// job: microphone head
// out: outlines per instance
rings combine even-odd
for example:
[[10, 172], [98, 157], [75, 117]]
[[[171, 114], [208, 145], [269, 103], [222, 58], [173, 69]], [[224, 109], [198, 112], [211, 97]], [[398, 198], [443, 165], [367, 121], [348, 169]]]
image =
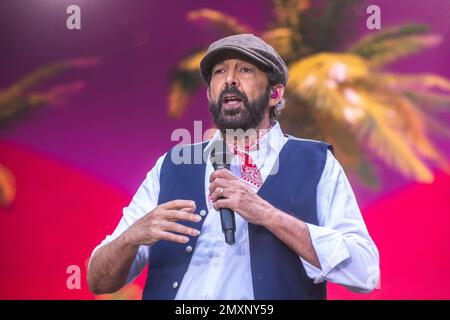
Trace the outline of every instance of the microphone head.
[[213, 144], [211, 148], [210, 159], [213, 166], [214, 170], [216, 170], [224, 168], [229, 170], [230, 169], [231, 159], [231, 154], [228, 147], [224, 141], [220, 141], [218, 140], [213, 143]]

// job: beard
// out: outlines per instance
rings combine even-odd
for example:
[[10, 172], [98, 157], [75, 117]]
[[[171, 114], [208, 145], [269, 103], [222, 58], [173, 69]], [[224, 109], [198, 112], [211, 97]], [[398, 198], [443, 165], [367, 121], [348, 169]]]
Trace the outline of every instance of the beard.
[[[217, 128], [222, 131], [229, 129], [235, 130], [240, 129], [246, 131], [249, 129], [255, 129], [262, 121], [268, 105], [270, 97], [270, 91], [269, 86], [266, 90], [259, 98], [252, 102], [249, 102], [248, 97], [234, 86], [224, 89], [219, 97], [217, 104], [209, 100], [209, 108], [214, 122]], [[228, 109], [223, 109], [223, 99], [226, 94], [235, 94], [242, 102], [240, 108]]]

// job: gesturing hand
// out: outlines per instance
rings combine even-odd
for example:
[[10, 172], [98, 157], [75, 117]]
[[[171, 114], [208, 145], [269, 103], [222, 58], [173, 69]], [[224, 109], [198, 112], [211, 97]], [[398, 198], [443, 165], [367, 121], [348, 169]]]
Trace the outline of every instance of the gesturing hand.
[[151, 245], [160, 240], [166, 240], [181, 243], [187, 243], [190, 239], [185, 236], [172, 233], [175, 232], [191, 236], [197, 236], [199, 231], [176, 222], [180, 220], [195, 222], [199, 222], [201, 217], [193, 213], [195, 209], [195, 202], [187, 200], [174, 200], [160, 205], [140, 219], [135, 222], [126, 232], [126, 236], [127, 242], [138, 245]]

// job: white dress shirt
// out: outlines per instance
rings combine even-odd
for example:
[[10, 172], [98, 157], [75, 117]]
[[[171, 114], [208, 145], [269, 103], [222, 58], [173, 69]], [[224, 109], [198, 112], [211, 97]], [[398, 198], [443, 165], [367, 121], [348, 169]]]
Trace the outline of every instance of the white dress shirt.
[[[300, 257], [307, 274], [316, 284], [324, 280], [343, 285], [354, 291], [367, 292], [374, 289], [379, 275], [379, 257], [377, 248], [369, 235], [350, 185], [341, 166], [329, 150], [327, 152], [327, 160], [317, 187], [317, 204], [318, 226], [307, 223], [313, 246], [321, 265], [321, 269], [315, 267]], [[205, 197], [208, 210], [189, 265], [176, 295], [176, 299], [254, 299], [251, 273], [248, 230], [248, 223], [236, 213], [236, 244], [231, 246], [225, 243], [222, 231], [219, 212], [213, 208], [209, 198], [209, 177], [213, 170], [211, 163], [207, 160], [205, 178]], [[149, 172], [128, 206], [123, 209], [123, 216], [115, 230], [92, 252], [115, 239], [137, 220], [155, 208], [157, 204], [160, 187], [159, 182], [160, 170], [166, 154], [157, 159], [156, 164]], [[250, 155], [260, 171], [264, 182], [274, 166], [278, 164], [278, 156], [288, 138], [284, 136], [277, 122], [259, 141], [259, 150], [250, 151]], [[141, 246], [129, 272], [127, 282], [131, 282], [141, 271], [148, 261], [151, 246]], [[240, 176], [238, 156], [233, 156], [231, 170], [236, 176]], [[206, 151], [214, 140], [222, 138], [218, 130], [206, 147]], [[255, 192], [258, 190], [249, 184]]]

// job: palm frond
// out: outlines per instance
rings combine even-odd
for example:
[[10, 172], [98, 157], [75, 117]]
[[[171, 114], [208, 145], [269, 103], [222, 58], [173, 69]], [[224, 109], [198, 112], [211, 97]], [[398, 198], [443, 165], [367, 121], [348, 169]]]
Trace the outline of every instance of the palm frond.
[[62, 85], [56, 85], [45, 91], [33, 91], [37, 86], [42, 84], [61, 73], [73, 68], [83, 68], [99, 64], [99, 59], [89, 58], [79, 58], [77, 59], [70, 59], [54, 63], [37, 69], [0, 92], [0, 125], [26, 110], [30, 108], [44, 104], [56, 104], [63, 101], [67, 95], [80, 91], [85, 86], [81, 81], [77, 81], [70, 84]]
[[[405, 144], [401, 136], [384, 121], [382, 114], [379, 110], [372, 110], [371, 118], [373, 122], [365, 128], [361, 128], [368, 134], [365, 136], [369, 148], [379, 157], [385, 161], [391, 167], [399, 171], [404, 175], [415, 180], [426, 183], [431, 183], [434, 178], [432, 171], [428, 167], [420, 158], [416, 156], [408, 144]], [[384, 109], [380, 105], [378, 109]]]
[[[305, 98], [308, 103], [316, 109], [317, 115], [325, 113], [336, 122], [348, 126], [337, 129], [326, 126], [320, 129], [325, 133], [331, 130], [326, 136], [331, 136], [331, 132], [338, 136], [349, 130], [356, 135], [360, 145], [366, 139], [368, 148], [390, 166], [408, 176], [423, 182], [431, 182], [433, 175], [421, 157], [429, 159], [436, 163], [442, 168], [447, 168], [447, 163], [442, 155], [437, 151], [428, 138], [425, 132], [420, 110], [413, 103], [399, 92], [390, 86], [393, 81], [382, 81], [381, 74], [374, 78], [369, 76], [370, 70], [367, 61], [355, 55], [345, 54], [330, 54], [326, 53], [313, 56], [302, 60], [291, 66], [291, 77], [288, 88]], [[445, 83], [438, 78], [427, 75], [427, 79], [430, 86], [438, 84], [442, 87]], [[336, 143], [340, 144], [336, 137], [330, 137]], [[326, 122], [328, 126], [333, 123], [329, 118]], [[410, 84], [411, 78], [401, 82]], [[391, 74], [385, 76], [391, 78]], [[345, 145], [341, 142], [341, 147]]]
[[371, 34], [363, 38], [350, 48], [349, 52], [360, 55], [368, 60], [373, 67], [381, 67], [386, 65], [405, 56], [418, 52], [422, 50], [436, 45], [442, 41], [441, 37], [437, 35], [428, 34], [428, 29], [425, 25], [411, 24], [387, 28], [375, 34]]
[[178, 66], [178, 70], [187, 71], [195, 71], [199, 70], [200, 61], [201, 61], [206, 52], [206, 50], [199, 50], [194, 53], [188, 56], [181, 61]]
[[302, 14], [302, 18], [300, 30], [304, 43], [311, 48], [314, 53], [334, 50], [339, 49], [341, 43], [345, 42], [354, 32], [354, 27], [352, 23], [357, 18], [353, 11], [354, 7], [358, 0], [344, 0], [334, 1], [330, 1], [322, 2], [316, 1], [312, 7], [306, 12], [309, 14]]
[[319, 109], [314, 115], [318, 127], [324, 136], [323, 140], [334, 145], [335, 156], [344, 167], [351, 172], [358, 174], [358, 177], [365, 185], [377, 190], [381, 184], [376, 174], [370, 161], [362, 150], [364, 150], [363, 141], [351, 130], [352, 121], [345, 122], [335, 118], [328, 112]]
[[425, 124], [428, 132], [434, 133], [441, 136], [446, 138], [450, 138], [450, 128], [448, 125], [448, 116], [447, 118], [442, 120], [441, 118], [434, 117], [424, 112], [423, 117], [423, 121]]
[[358, 140], [356, 135], [349, 128], [349, 124], [333, 117], [330, 113], [320, 108], [312, 101], [308, 102], [302, 95], [302, 92], [298, 92], [293, 90], [289, 90], [287, 96], [287, 106], [281, 115], [280, 121], [284, 130], [288, 133], [297, 136], [309, 139], [326, 141], [334, 146], [335, 156], [346, 169], [356, 173], [365, 185], [374, 189], [378, 189], [380, 185], [379, 180], [369, 160], [361, 150], [361, 141]]
[[[382, 79], [387, 86], [394, 88], [401, 89], [424, 90], [436, 89], [444, 91], [450, 91], [450, 80], [438, 75], [434, 74], [423, 74], [405, 75], [393, 73], [383, 72], [382, 75]], [[373, 74], [373, 78], [377, 76], [377, 74]]]
[[198, 70], [201, 59], [204, 55], [206, 53], [202, 50], [187, 57], [180, 62], [173, 74], [168, 98], [169, 106], [168, 114], [172, 117], [180, 117], [183, 113], [193, 93], [197, 90], [201, 83], [201, 78]]
[[292, 29], [284, 27], [278, 27], [280, 28], [275, 28], [267, 31], [261, 34], [261, 38], [269, 44], [273, 46], [278, 53], [285, 59], [286, 63], [288, 63], [296, 57], [297, 53], [295, 49], [294, 49]]
[[311, 0], [272, 0], [272, 10], [275, 15], [274, 23], [276, 27], [287, 27], [294, 30], [298, 30], [300, 26], [300, 13], [310, 8], [311, 6]]
[[[447, 170], [448, 164], [444, 157], [433, 145], [426, 133], [426, 124], [424, 121], [424, 117], [425, 113], [412, 101], [402, 95], [393, 92], [391, 100], [385, 101], [397, 107], [394, 109], [399, 113], [398, 120], [395, 125], [400, 128], [400, 134], [405, 138], [411, 149], [415, 150], [418, 155], [422, 157], [430, 160], [437, 164], [442, 169]], [[383, 88], [384, 92], [386, 89], [384, 86]], [[395, 93], [397, 97], [393, 96]]]
[[188, 20], [193, 21], [203, 21], [207, 23], [209, 28], [213, 27], [217, 29], [224, 35], [231, 35], [241, 33], [252, 33], [252, 28], [241, 23], [235, 18], [231, 16], [216, 10], [208, 9], [204, 8], [188, 12], [187, 16]]
[[426, 92], [418, 91], [410, 89], [411, 90], [405, 90], [401, 93], [412, 101], [420, 108], [425, 111], [438, 113], [441, 112], [450, 112], [450, 95], [446, 95], [438, 93], [432, 92]]
[[29, 105], [33, 107], [46, 103], [52, 105], [60, 105], [66, 103], [69, 96], [78, 93], [84, 89], [86, 85], [83, 81], [73, 81], [75, 82], [60, 85], [56, 85], [45, 91], [31, 92], [28, 97], [28, 101]]
[[301, 17], [304, 11], [310, 8], [311, 4], [311, 0], [272, 0], [273, 11], [275, 16], [273, 22], [269, 24], [271, 26], [262, 34], [262, 38], [264, 39], [276, 49], [288, 64], [298, 56], [298, 54], [304, 54], [305, 49], [303, 45], [303, 41], [301, 31]]
[[340, 102], [334, 100], [341, 96], [336, 94], [342, 84], [366, 77], [369, 73], [369, 69], [365, 60], [356, 55], [348, 54], [319, 53], [300, 60], [294, 63], [290, 66], [290, 78], [287, 86], [288, 90], [292, 90], [306, 99], [310, 104], [333, 114], [334, 118], [339, 118], [344, 121], [342, 113], [336, 110], [333, 105]]
[[[432, 147], [422, 129], [418, 116], [404, 106], [398, 101], [385, 99], [386, 93], [381, 98], [371, 90], [367, 91], [363, 88], [355, 86], [351, 89], [347, 88], [331, 92], [335, 99], [329, 99], [336, 111], [330, 114], [339, 115], [343, 118], [351, 130], [357, 137], [360, 143], [364, 142], [367, 150], [374, 154], [392, 168], [399, 171], [406, 176], [422, 182], [430, 182], [434, 179], [432, 172], [419, 155], [426, 155], [434, 160], [441, 161], [438, 152]], [[415, 119], [415, 122], [410, 119]]]
[[14, 176], [11, 172], [10, 170], [0, 163], [0, 207], [4, 207], [5, 208], [9, 206], [13, 201], [15, 197], [16, 191], [15, 180]]
[[387, 40], [396, 39], [407, 36], [425, 35], [429, 29], [427, 25], [421, 24], [414, 24], [411, 23], [407, 24], [403, 24], [403, 25], [387, 27], [375, 33], [371, 33], [367, 35], [362, 38], [351, 47], [349, 51], [353, 52], [366, 57], [370, 57], [371, 50], [367, 51], [367, 47], [368, 48], [379, 43]]
[[41, 67], [27, 75], [6, 90], [0, 93], [1, 95], [10, 90], [14, 92], [22, 92], [26, 90], [30, 89], [39, 84], [41, 84], [51, 78], [69, 69], [80, 68], [84, 68], [97, 65], [99, 64], [100, 60], [96, 58], [78, 58], [74, 59], [69, 59], [57, 62]]
[[352, 128], [362, 138], [367, 140], [369, 148], [389, 165], [409, 177], [422, 182], [432, 182], [433, 174], [423, 159], [428, 159], [434, 162], [443, 170], [448, 170], [448, 163], [440, 152], [435, 148], [425, 132], [425, 125], [422, 114], [414, 104], [402, 95], [378, 83], [378, 88], [372, 88], [356, 87], [360, 100], [358, 104], [363, 110], [365, 116], [357, 127]]
[[421, 118], [428, 132], [436, 133], [447, 138], [450, 138], [450, 128], [448, 125], [448, 121], [450, 118], [450, 95], [446, 95], [438, 93], [409, 90], [406, 90], [401, 93], [411, 101], [417, 108], [421, 110]]

